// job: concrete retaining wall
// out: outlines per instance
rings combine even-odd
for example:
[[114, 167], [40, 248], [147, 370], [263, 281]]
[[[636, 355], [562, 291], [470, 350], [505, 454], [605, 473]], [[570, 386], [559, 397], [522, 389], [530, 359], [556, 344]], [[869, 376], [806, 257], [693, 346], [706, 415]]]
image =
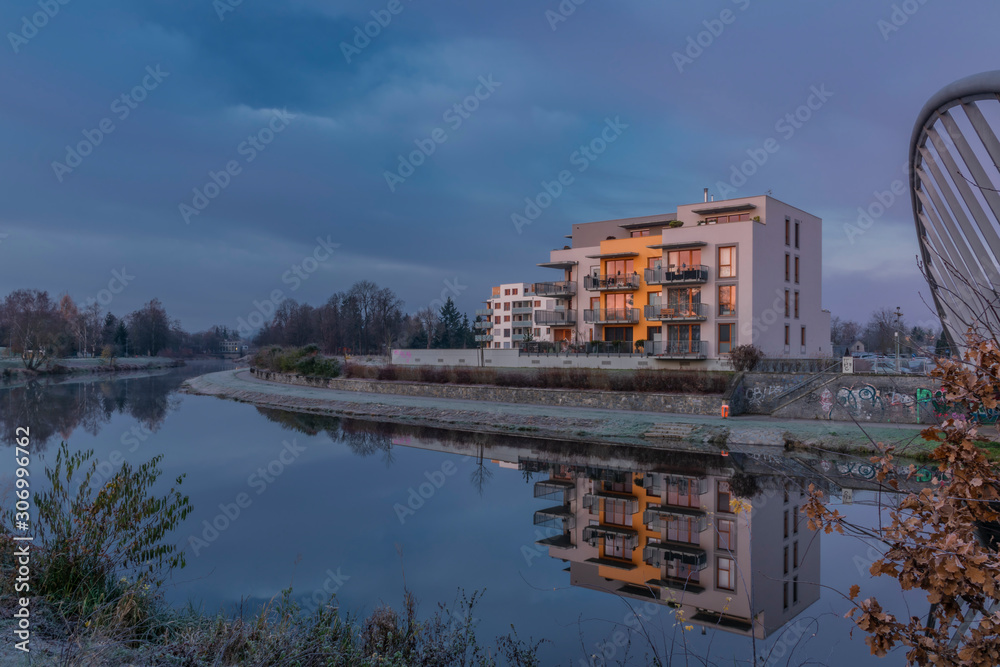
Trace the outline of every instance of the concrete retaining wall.
[[451, 399], [461, 399], [497, 403], [510, 403], [555, 406], [629, 410], [639, 411], [719, 416], [723, 402], [722, 395], [688, 395], [577, 390], [500, 387], [489, 385], [462, 385], [383, 381], [363, 379], [332, 379], [308, 378], [298, 375], [251, 369], [255, 376], [265, 380], [303, 386], [326, 387], [337, 390]]
[[666, 361], [643, 355], [587, 354], [520, 355], [519, 350], [487, 349], [453, 350], [449, 349], [429, 350], [407, 349], [403, 350], [392, 350], [391, 364], [413, 366], [473, 366], [519, 368], [600, 368], [614, 370], [661, 369], [672, 370], [731, 370], [731, 364], [723, 360], [685, 361]]
[[[815, 419], [885, 423], [934, 423], [943, 407], [935, 401], [934, 395], [937, 388], [932, 379], [924, 376], [849, 375], [834, 373], [817, 376], [802, 374], [747, 373], [733, 395], [731, 410], [752, 414], [772, 414], [776, 417], [799, 419]], [[784, 392], [812, 377], [813, 381], [800, 390], [781, 396]]]

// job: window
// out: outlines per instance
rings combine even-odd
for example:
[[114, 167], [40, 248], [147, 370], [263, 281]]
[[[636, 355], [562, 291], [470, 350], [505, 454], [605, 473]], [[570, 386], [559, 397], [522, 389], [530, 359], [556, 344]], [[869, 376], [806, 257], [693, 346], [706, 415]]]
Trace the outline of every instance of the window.
[[[784, 314], [786, 318], [790, 316], [790, 291], [786, 289], [784, 292], [784, 310], [785, 310]], [[789, 343], [786, 339], [786, 345]]]
[[788, 575], [789, 569], [789, 550], [788, 546], [785, 546], [783, 552], [783, 573]]
[[786, 282], [790, 281], [790, 256], [787, 252], [785, 255], [785, 280]]
[[789, 218], [785, 218], [785, 245], [788, 246], [790, 245], [790, 227], [791, 223]]
[[793, 513], [793, 533], [798, 535], [799, 529], [799, 507], [795, 505]]
[[496, 316], [494, 319], [494, 324], [498, 324], [502, 323], [502, 317], [500, 316]]
[[717, 588], [731, 591], [735, 590], [734, 563], [732, 559], [720, 556], [717, 560], [717, 575], [716, 580]]
[[662, 257], [649, 257], [647, 260], [647, 269], [660, 269], [662, 265]]
[[541, 306], [541, 300], [536, 300], [534, 303], [534, 307], [536, 308], [540, 308]]
[[797, 541], [793, 543], [793, 567], [798, 569], [799, 564], [798, 545]]
[[718, 315], [721, 317], [731, 317], [736, 316], [736, 285], [719, 286], [718, 307]]
[[606, 275], [611, 276], [621, 275], [623, 277], [631, 275], [634, 271], [634, 262], [631, 258], [627, 260], [610, 260], [605, 263]]
[[517, 294], [518, 296], [518, 288], [513, 288], [512, 291], [512, 295], [516, 296]]
[[628, 500], [604, 499], [604, 506], [605, 513], [604, 520], [606, 523], [626, 526], [632, 526], [632, 514], [628, 513]]
[[692, 517], [686, 518], [673, 518], [667, 521], [667, 539], [673, 541], [694, 544], [700, 543], [700, 536], [697, 529], [696, 520]]
[[675, 313], [682, 314], [689, 312], [695, 312], [698, 310], [695, 306], [700, 305], [701, 301], [700, 294], [702, 288], [682, 288], [678, 289], [669, 289], [667, 293], [667, 301], [666, 308], [673, 309]]
[[689, 507], [700, 507], [697, 481], [686, 478], [678, 477], [669, 477], [667, 487], [667, 504], [676, 506]]
[[784, 328], [784, 343], [786, 346], [790, 345], [790, 326], [786, 324]]
[[700, 579], [700, 574], [694, 565], [688, 565], [678, 560], [671, 561], [668, 568], [669, 576], [692, 583], [699, 583]]
[[717, 530], [717, 539], [716, 548], [724, 550], [732, 550], [735, 548], [734, 539], [734, 522], [730, 520], [716, 520]]
[[806, 327], [802, 325], [801, 330], [801, 342], [800, 344], [803, 348], [806, 347]]
[[509, 290], [511, 289], [507, 288], [505, 290], [505, 295], [509, 296], [511, 291]]
[[799, 280], [800, 273], [800, 259], [797, 255], [794, 259], [794, 282], [799, 285], [800, 279]]
[[510, 311], [511, 309], [511, 302], [505, 302], [504, 305], [504, 311]]
[[783, 608], [788, 610], [789, 586], [789, 582], [785, 581], [783, 585]]
[[737, 222], [750, 220], [750, 213], [740, 213], [736, 214], [715, 216], [706, 219], [706, 224], [713, 224]]
[[634, 238], [641, 237], [645, 237], [650, 235], [650, 229], [644, 229], [642, 230], [633, 230], [631, 233], [631, 237]]
[[539, 328], [535, 328], [534, 331], [534, 336], [537, 337], [541, 335], [541, 329]]
[[733, 347], [733, 337], [735, 325], [731, 323], [726, 324], [719, 324], [718, 350], [719, 354], [727, 354], [731, 352]]
[[784, 500], [783, 502], [787, 504], [789, 501], [789, 492], [787, 487], [785, 487], [784, 492]]
[[510, 315], [506, 315], [505, 317], [504, 315], [504, 322], [509, 322], [511, 321], [511, 317]]
[[799, 312], [800, 294], [797, 290], [794, 294], [794, 318], [799, 319]]
[[701, 249], [691, 249], [693, 250], [669, 251], [667, 255], [667, 262], [669, 270], [674, 270], [678, 268], [687, 268], [701, 265]]
[[723, 481], [719, 480], [717, 488], [717, 512], [732, 513], [730, 506], [731, 498], [730, 486], [728, 481]]
[[510, 337], [510, 329], [503, 329], [504, 333], [503, 336], [506, 337]]
[[789, 514], [788, 510], [784, 510], [783, 528], [784, 538], [789, 538]]
[[619, 536], [605, 535], [604, 556], [627, 560], [632, 560], [632, 551], [630, 538], [623, 536]]
[[701, 325], [669, 325], [667, 328], [667, 341], [670, 351], [676, 353], [687, 353], [691, 354], [700, 352], [700, 341]]
[[794, 246], [797, 250], [800, 246], [800, 224], [797, 220], [794, 226]]
[[793, 604], [798, 604], [798, 576], [793, 577]]
[[736, 277], [736, 250], [735, 246], [728, 246], [718, 248], [718, 278], [732, 278]]

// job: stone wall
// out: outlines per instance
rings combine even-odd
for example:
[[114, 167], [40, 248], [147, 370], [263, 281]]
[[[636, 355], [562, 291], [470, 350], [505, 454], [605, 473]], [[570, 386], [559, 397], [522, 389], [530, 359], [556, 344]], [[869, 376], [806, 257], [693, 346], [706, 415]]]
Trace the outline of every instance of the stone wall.
[[[878, 423], [932, 423], [949, 408], [941, 404], [936, 385], [932, 379], [924, 376], [847, 374], [833, 373], [819, 375], [764, 373], [747, 373], [735, 392], [731, 404], [731, 410], [751, 414], [767, 414], [782, 418], [869, 422]], [[786, 392], [811, 378], [810, 382], [796, 391]], [[996, 415], [984, 415], [984, 421], [996, 420]]]
[[451, 399], [461, 399], [497, 403], [508, 403], [572, 407], [581, 407], [701, 415], [720, 416], [723, 401], [722, 395], [690, 395], [601, 391], [587, 390], [519, 388], [484, 385], [460, 385], [336, 378], [332, 379], [308, 378], [298, 375], [251, 369], [255, 376], [265, 380], [303, 386], [324, 387], [337, 390]]
[[733, 370], [728, 361], [715, 359], [686, 361], [672, 360], [660, 360], [653, 357], [639, 354], [521, 354], [517, 349], [471, 349], [463, 350], [441, 349], [393, 349], [391, 360], [392, 365], [423, 366], [472, 366], [518, 368], [599, 368], [613, 370], [661, 369], [670, 370]]

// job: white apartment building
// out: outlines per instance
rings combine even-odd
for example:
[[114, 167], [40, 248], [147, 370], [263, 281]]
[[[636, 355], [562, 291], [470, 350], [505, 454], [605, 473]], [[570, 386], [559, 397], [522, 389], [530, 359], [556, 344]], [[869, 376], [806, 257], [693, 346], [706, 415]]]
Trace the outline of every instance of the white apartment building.
[[556, 299], [535, 295], [532, 283], [511, 283], [493, 287], [491, 298], [485, 302], [485, 308], [476, 311], [476, 320], [473, 325], [476, 330], [476, 341], [484, 347], [495, 349], [518, 349], [527, 341], [552, 342], [552, 328], [548, 322], [538, 322], [535, 314], [541, 312], [555, 312], [560, 305]]

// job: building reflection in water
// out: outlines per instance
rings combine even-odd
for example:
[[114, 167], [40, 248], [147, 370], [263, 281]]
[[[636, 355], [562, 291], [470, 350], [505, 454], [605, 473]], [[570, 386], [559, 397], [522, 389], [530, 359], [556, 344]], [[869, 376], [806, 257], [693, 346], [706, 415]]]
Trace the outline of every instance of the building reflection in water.
[[[546, 476], [534, 483], [534, 496], [551, 504], [535, 512], [533, 523], [554, 533], [538, 541], [551, 557], [568, 562], [571, 585], [669, 605], [681, 611], [687, 622], [760, 638], [769, 636], [820, 598], [820, 535], [808, 529], [806, 518], [800, 514], [809, 482], [801, 477], [777, 477], [770, 470], [764, 479], [731, 466], [730, 456], [690, 456], [685, 463], [642, 470], [618, 470], [539, 461], [520, 461], [520, 469]], [[749, 500], [736, 497], [748, 485], [763, 484]]]

